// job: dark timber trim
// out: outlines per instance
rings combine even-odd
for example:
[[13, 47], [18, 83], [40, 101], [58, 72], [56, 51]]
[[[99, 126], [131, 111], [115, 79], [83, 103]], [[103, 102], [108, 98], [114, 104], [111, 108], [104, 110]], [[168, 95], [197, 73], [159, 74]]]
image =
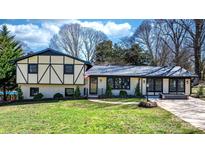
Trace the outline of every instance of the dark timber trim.
[[[27, 83], [29, 83], [29, 76], [28, 69], [28, 65], [27, 67]], [[27, 66], [29, 63], [29, 57], [27, 60]]]
[[75, 59], [73, 59], [73, 67], [74, 65], [73, 74], [73, 84], [74, 86], [75, 74]]
[[[40, 83], [43, 77], [44, 77], [50, 66], [51, 65], [48, 65], [45, 71], [42, 76], [41, 76], [39, 81], [37, 82]], [[49, 77], [50, 79], [50, 76]]]
[[26, 80], [26, 78], [18, 65], [17, 63], [17, 67], [23, 77], [23, 79], [24, 79], [27, 84], [28, 82]]
[[38, 52], [36, 52], [32, 54], [24, 56], [21, 57], [14, 60], [16, 62], [20, 60], [21, 60], [35, 56], [40, 55], [46, 55], [48, 56], [52, 55], [57, 56], [65, 56], [79, 61], [84, 63], [88, 65], [91, 65], [91, 63], [87, 61], [85, 61], [76, 57], [66, 54], [63, 53], [50, 48], [48, 48], [43, 50], [42, 50]]
[[[39, 65], [38, 66], [38, 70], [37, 77], [37, 83], [38, 83], [39, 71]], [[37, 65], [38, 63], [39, 64], [39, 56], [37, 56]]]
[[51, 67], [54, 72], [57, 76], [61, 83], [63, 84], [63, 82], [54, 68], [52, 64]]
[[[65, 56], [63, 56], [63, 68], [64, 70], [65, 62]], [[63, 85], [64, 83], [64, 78], [65, 74], [63, 72]]]
[[82, 65], [82, 67], [76, 79], [75, 80], [74, 84], [76, 84], [76, 82], [78, 79], [84, 67], [84, 65]]
[[50, 65], [49, 70], [49, 84], [51, 84], [51, 57], [50, 55], [49, 67]]

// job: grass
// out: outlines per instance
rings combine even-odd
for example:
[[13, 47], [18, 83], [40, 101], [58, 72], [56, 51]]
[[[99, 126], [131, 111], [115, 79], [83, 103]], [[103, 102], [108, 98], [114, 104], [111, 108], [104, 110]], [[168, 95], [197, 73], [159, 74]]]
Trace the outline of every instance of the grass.
[[112, 102], [137, 102], [146, 101], [146, 99], [142, 98], [105, 98], [107, 99], [103, 99], [101, 100]]
[[55, 102], [56, 101], [43, 102], [35, 104], [18, 105], [2, 106], [0, 108], [0, 133], [18, 133], [22, 134], [29, 133], [48, 134], [52, 133], [57, 134], [61, 133], [78, 134], [111, 134], [144, 133], [204, 133], [178, 118], [170, 113], [160, 108], [155, 108], [149, 109], [139, 108], [135, 105], [117, 105], [98, 103], [91, 102], [87, 100], [72, 100]]

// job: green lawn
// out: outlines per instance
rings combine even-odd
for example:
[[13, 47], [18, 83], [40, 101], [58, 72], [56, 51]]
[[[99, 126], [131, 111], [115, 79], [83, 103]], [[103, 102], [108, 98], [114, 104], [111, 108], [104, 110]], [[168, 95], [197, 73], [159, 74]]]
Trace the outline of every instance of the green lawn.
[[0, 133], [47, 133], [57, 133], [82, 134], [87, 133], [92, 134], [96, 134], [131, 133], [203, 133], [203, 132], [193, 127], [189, 124], [184, 122], [168, 112], [160, 108], [155, 108], [149, 109], [139, 108], [135, 105], [118, 105], [106, 104], [90, 102], [87, 100], [75, 100], [71, 101], [58, 101], [60, 102], [51, 101], [46, 103], [30, 104], [23, 105], [1, 106], [0, 109]]
[[105, 101], [116, 102], [137, 102], [146, 101], [146, 99], [142, 98], [109, 98], [105, 99], [101, 99]]

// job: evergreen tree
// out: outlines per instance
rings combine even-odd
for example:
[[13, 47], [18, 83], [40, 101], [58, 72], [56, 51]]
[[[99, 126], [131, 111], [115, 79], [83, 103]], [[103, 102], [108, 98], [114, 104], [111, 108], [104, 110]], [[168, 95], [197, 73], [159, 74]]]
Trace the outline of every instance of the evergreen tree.
[[13, 61], [15, 59], [21, 56], [22, 54], [22, 50], [21, 46], [19, 42], [15, 40], [15, 36], [11, 35], [6, 25], [3, 25], [1, 29], [0, 30], [0, 88], [3, 89], [4, 95], [4, 100], [6, 100], [6, 90], [11, 90], [15, 88], [16, 87], [15, 78], [16, 67]]

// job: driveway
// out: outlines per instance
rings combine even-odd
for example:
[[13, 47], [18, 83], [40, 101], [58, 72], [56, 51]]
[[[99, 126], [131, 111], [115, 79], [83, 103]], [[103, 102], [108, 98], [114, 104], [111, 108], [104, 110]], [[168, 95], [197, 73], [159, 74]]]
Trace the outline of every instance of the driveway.
[[168, 111], [169, 111], [183, 120], [190, 123], [191, 124], [196, 127], [200, 129], [201, 129], [205, 130], [205, 101], [195, 98], [190, 97], [188, 100], [157, 100], [159, 106], [163, 108]]

